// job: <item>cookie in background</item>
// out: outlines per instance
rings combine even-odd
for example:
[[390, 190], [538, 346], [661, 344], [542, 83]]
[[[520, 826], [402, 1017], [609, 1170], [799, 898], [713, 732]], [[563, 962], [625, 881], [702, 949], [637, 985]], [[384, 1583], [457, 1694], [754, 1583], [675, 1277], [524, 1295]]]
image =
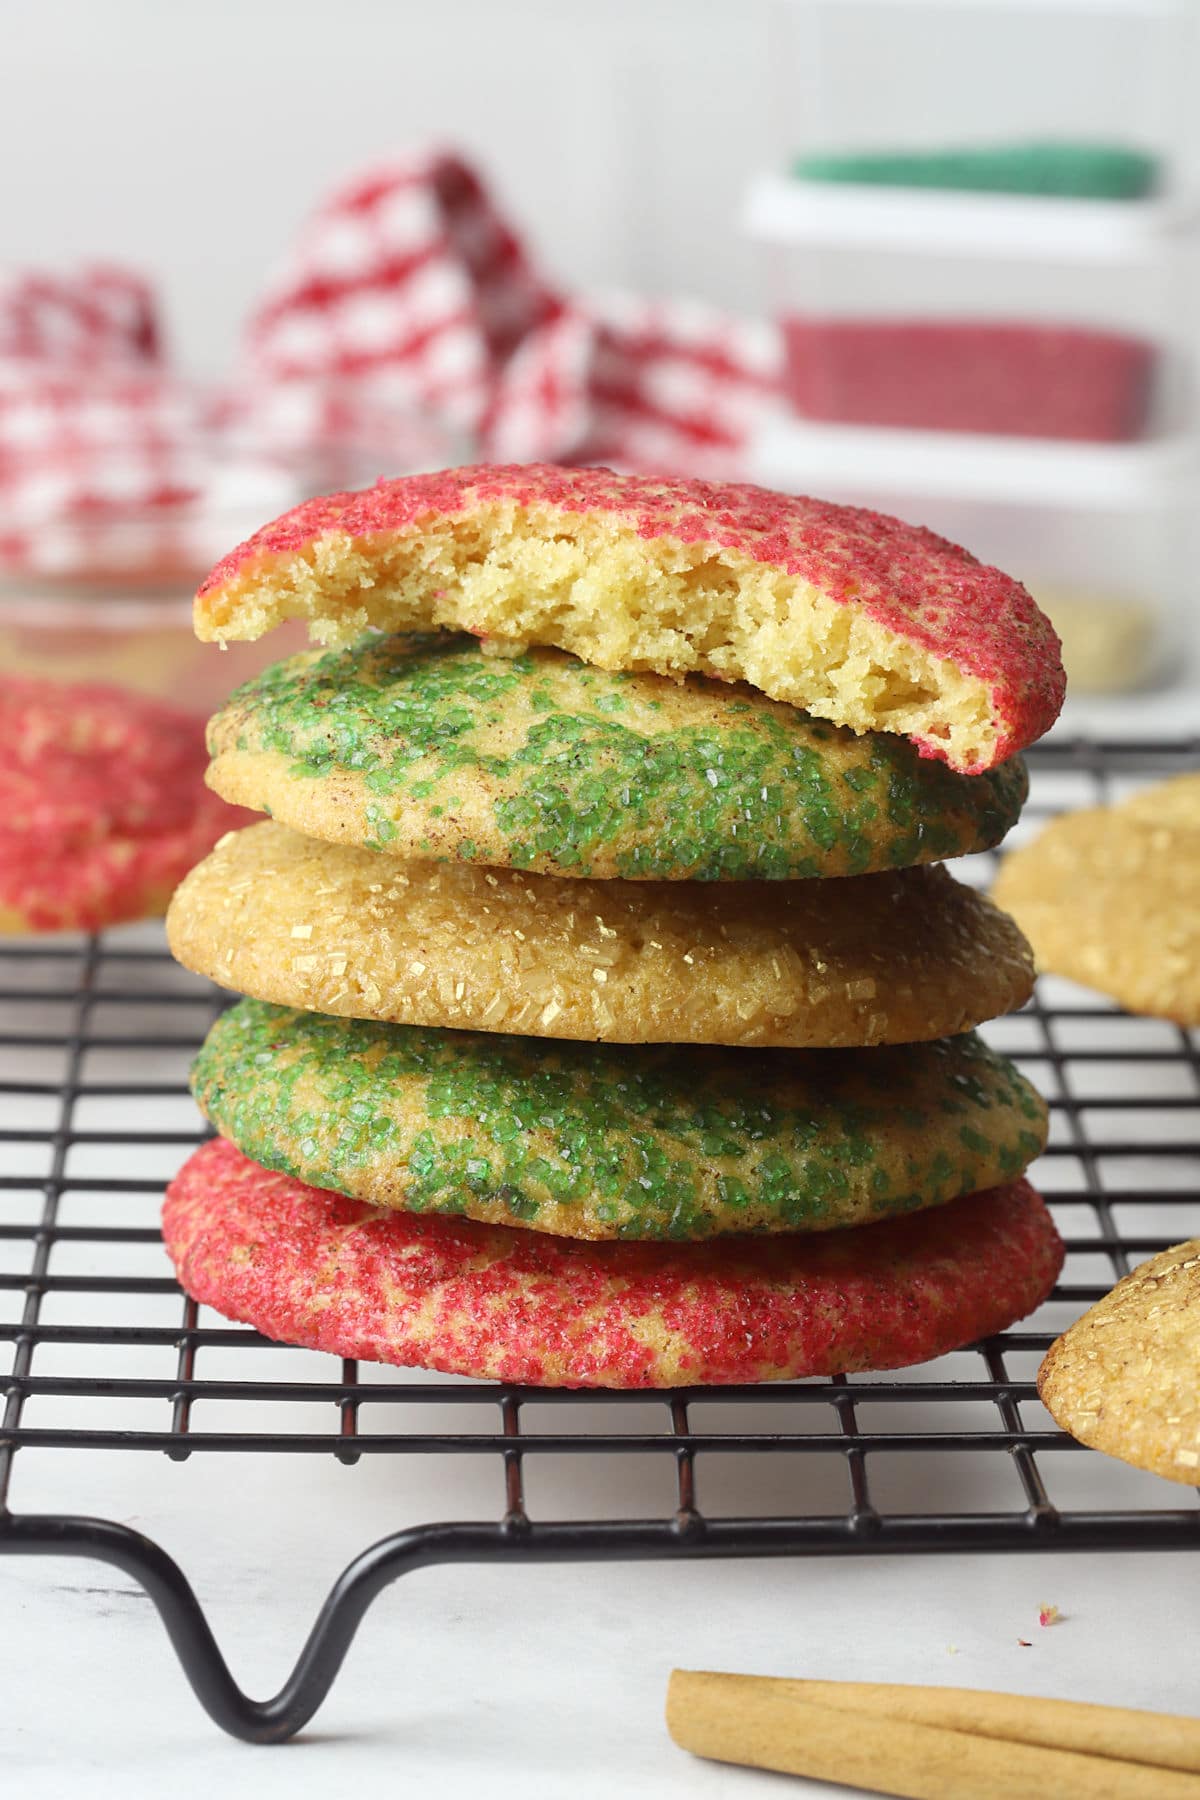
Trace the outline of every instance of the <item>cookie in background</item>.
[[1152, 786], [1115, 806], [1089, 809], [1057, 817], [1029, 844], [1007, 855], [993, 888], [994, 901], [1014, 917], [1032, 945], [1039, 968], [1101, 991], [1131, 1012], [1164, 1018], [1184, 1026], [1200, 1026], [1200, 774], [1198, 770]]
[[192, 715], [115, 687], [92, 684], [69, 685], [7, 675], [0, 683], [0, 929], [9, 934], [99, 929], [120, 922], [161, 915], [179, 881], [228, 831], [248, 821], [248, 815], [209, 792], [204, 785], [205, 754], [202, 725]]
[[1137, 1267], [1053, 1343], [1037, 1375], [1039, 1396], [1062, 1429], [1089, 1446], [1172, 1480], [1200, 1487], [1200, 1239], [1171, 1247]]

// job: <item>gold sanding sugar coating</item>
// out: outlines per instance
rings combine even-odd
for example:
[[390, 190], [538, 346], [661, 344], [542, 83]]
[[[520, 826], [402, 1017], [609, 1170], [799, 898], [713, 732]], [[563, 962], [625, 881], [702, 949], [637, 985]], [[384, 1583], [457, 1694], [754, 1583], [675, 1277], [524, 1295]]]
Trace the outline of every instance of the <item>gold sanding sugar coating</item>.
[[1113, 1456], [1173, 1480], [1200, 1486], [1200, 1239], [1164, 1251], [1136, 1269], [1055, 1341], [1043, 1362], [1038, 1379], [1039, 1396], [1059, 1424], [1074, 1437]]
[[913, 1042], [957, 1034], [1025, 1002], [1034, 984], [1030, 951], [1011, 920], [937, 866], [839, 880], [716, 884], [564, 880], [462, 864], [402, 863], [367, 850], [321, 843], [269, 822], [228, 836], [181, 884], [167, 918], [170, 948], [183, 965], [253, 998], [335, 1015], [554, 1038], [807, 1047]]
[[1200, 771], [1181, 774], [1141, 790], [1122, 803], [1118, 810], [1122, 816], [1144, 823], [1200, 833]]
[[1187, 776], [1146, 791], [1117, 807], [1084, 810], [1053, 820], [1032, 843], [1006, 857], [994, 888], [995, 901], [1013, 913], [1030, 940], [1040, 967], [1106, 993], [1131, 1011], [1163, 1017], [1184, 1025], [1200, 1025], [1200, 826], [1191, 822], [1200, 805], [1200, 777]]

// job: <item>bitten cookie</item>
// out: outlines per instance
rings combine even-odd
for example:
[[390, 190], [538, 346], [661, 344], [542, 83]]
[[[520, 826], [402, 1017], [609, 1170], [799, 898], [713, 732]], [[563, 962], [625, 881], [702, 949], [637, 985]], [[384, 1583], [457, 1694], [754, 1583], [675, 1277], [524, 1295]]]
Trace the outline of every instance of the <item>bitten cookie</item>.
[[346, 1356], [543, 1386], [639, 1388], [760, 1381], [918, 1363], [1004, 1328], [1033, 1309], [1051, 1291], [1063, 1250], [1043, 1200], [1023, 1180], [904, 1219], [828, 1234], [683, 1245], [593, 1244], [466, 1221], [384, 1212], [263, 1169], [218, 1138], [195, 1151], [168, 1189], [162, 1231], [183, 1287], [193, 1297], [277, 1340]]
[[1020, 758], [980, 776], [963, 776], [924, 758], [903, 738], [838, 730], [747, 688], [731, 689], [697, 676], [680, 685], [657, 676], [610, 674], [557, 651], [533, 651], [510, 660], [485, 656], [471, 637], [368, 638], [347, 649], [285, 661], [239, 690], [209, 725], [210, 784], [218, 793], [307, 834], [411, 857], [455, 858], [575, 877], [693, 880], [828, 877], [908, 866], [988, 848], [999, 842], [1018, 816], [1029, 785]]
[[1173, 1480], [1200, 1486], [1200, 1239], [1169, 1248], [1134, 1270], [1053, 1343], [1037, 1376], [1039, 1396], [1060, 1426], [1079, 1440], [1110, 1455]]
[[938, 866], [830, 881], [695, 884], [564, 880], [458, 863], [403, 863], [368, 850], [325, 844], [268, 822], [230, 835], [182, 885], [169, 912], [170, 949], [183, 966], [256, 999], [328, 1014], [553, 1038], [803, 1047], [903, 1043], [954, 1035], [1021, 1004], [1033, 989], [1029, 949], [1010, 920]]
[[1002, 763], [1049, 728], [1061, 706], [1065, 680], [1054, 630], [1019, 583], [930, 532], [883, 515], [747, 486], [621, 476], [606, 470], [527, 466], [468, 468], [381, 482], [372, 489], [311, 500], [268, 525], [219, 563], [197, 594], [194, 622], [202, 640], [254, 639], [289, 617], [306, 619], [320, 642], [346, 641], [372, 625], [394, 633], [443, 626], [495, 640], [498, 646], [552, 645], [606, 670], [650, 670], [673, 679], [696, 673], [748, 683], [765, 694], [857, 731], [885, 730], [914, 738], [924, 754], [974, 774]]
[[1039, 967], [1107, 993], [1130, 1011], [1164, 1017], [1186, 1026], [1200, 1023], [1200, 775], [1186, 776], [1145, 791], [1117, 807], [1084, 810], [1054, 819], [1032, 843], [1006, 856], [993, 890], [997, 903], [1011, 911], [1031, 941]]
[[100, 929], [111, 924], [161, 913], [179, 880], [225, 832], [248, 817], [205, 790], [203, 732], [196, 718], [119, 689], [87, 684], [73, 685], [9, 676], [0, 681], [0, 932], [15, 933]]
[[585, 1239], [695, 1239], [719, 1233], [822, 1231], [930, 1207], [1015, 1177], [1042, 1151], [1046, 1134], [1046, 1105], [1013, 1066], [973, 1035], [894, 1049], [810, 1052], [580, 1045], [331, 1018], [244, 1000], [215, 1023], [193, 1069], [192, 1089], [209, 1122], [248, 1156], [267, 1167], [379, 1206], [449, 1214]]

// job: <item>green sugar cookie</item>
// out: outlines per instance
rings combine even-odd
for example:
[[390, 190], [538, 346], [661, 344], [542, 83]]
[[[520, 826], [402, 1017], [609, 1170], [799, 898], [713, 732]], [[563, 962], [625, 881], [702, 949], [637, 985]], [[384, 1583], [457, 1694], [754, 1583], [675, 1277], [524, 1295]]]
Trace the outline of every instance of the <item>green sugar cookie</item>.
[[1045, 1104], [1014, 1067], [973, 1035], [890, 1049], [816, 1052], [588, 1046], [334, 1018], [244, 999], [214, 1025], [193, 1068], [193, 1092], [220, 1133], [262, 1166], [382, 1207], [451, 1214], [578, 1238], [697, 1239], [722, 1233], [824, 1231], [930, 1207], [1016, 1177], [1040, 1153], [1046, 1134]]
[[340, 651], [302, 655], [275, 666], [237, 691], [209, 726], [210, 785], [226, 799], [264, 812], [308, 836], [415, 857], [473, 862], [575, 877], [709, 881], [855, 875], [941, 860], [994, 846], [1015, 822], [1027, 792], [1027, 772], [1018, 757], [982, 775], [960, 775], [894, 734], [853, 734], [747, 689], [695, 676], [680, 684], [656, 675], [605, 672], [556, 650], [533, 650], [509, 659], [485, 655], [472, 637], [368, 637]]

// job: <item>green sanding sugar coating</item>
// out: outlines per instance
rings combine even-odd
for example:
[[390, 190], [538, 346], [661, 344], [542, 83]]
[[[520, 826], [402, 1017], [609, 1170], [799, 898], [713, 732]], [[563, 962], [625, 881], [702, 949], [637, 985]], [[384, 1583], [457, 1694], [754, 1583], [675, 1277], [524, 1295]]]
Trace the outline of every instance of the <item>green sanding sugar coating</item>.
[[902, 1048], [809, 1052], [583, 1045], [338, 1019], [245, 1000], [217, 1020], [194, 1066], [192, 1091], [216, 1129], [256, 1162], [316, 1185], [387, 1207], [453, 1214], [582, 1238], [691, 1240], [719, 1233], [824, 1231], [924, 1208], [1015, 1178], [1040, 1151], [1045, 1141], [1045, 1104], [1013, 1066], [973, 1035]]
[[343, 650], [300, 656], [272, 668], [236, 692], [208, 729], [217, 791], [309, 835], [374, 847], [398, 855], [464, 860], [574, 876], [707, 880], [840, 876], [911, 866], [993, 846], [1015, 822], [1028, 789], [1020, 758], [982, 775], [962, 776], [894, 734], [855, 735], [749, 690], [696, 677], [678, 685], [655, 675], [606, 673], [552, 649], [500, 660], [466, 637], [403, 638], [370, 636]]
[[1156, 156], [1124, 145], [1108, 143], [1080, 143], [1052, 140], [966, 147], [927, 151], [887, 151], [806, 156], [795, 161], [793, 173], [807, 180], [1092, 199], [1126, 200], [1143, 197], [1157, 186], [1160, 165]]

